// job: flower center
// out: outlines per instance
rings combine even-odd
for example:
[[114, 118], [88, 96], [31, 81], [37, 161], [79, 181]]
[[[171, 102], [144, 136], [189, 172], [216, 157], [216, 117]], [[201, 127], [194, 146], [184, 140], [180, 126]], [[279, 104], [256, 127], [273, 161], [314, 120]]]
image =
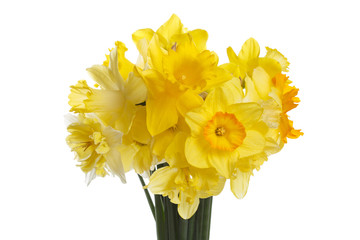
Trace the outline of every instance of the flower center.
[[217, 129], [216, 127], [215, 133], [217, 136], [221, 136], [225, 135], [226, 131], [227, 130], [223, 127], [218, 127]]
[[106, 141], [106, 138], [99, 132], [94, 132], [92, 136], [89, 137], [92, 139], [93, 139], [95, 145], [97, 146], [95, 150], [98, 154], [107, 154], [105, 153], [109, 152], [110, 148]]
[[241, 122], [238, 121], [234, 114], [228, 113], [218, 112], [211, 118], [213, 119], [209, 120], [204, 128], [203, 134], [205, 138], [210, 144], [212, 148], [227, 151], [232, 151], [242, 144], [244, 139], [246, 135], [245, 129]]

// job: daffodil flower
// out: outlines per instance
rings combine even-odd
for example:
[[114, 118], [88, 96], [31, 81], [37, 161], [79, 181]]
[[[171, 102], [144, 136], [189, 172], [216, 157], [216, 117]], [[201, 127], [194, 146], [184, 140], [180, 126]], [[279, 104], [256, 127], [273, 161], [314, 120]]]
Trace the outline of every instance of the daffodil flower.
[[287, 64], [286, 58], [282, 58], [280, 53], [273, 49], [268, 48], [268, 54], [264, 57], [260, 58], [260, 48], [258, 42], [254, 39], [250, 37], [243, 45], [238, 55], [237, 56], [231, 46], [227, 50], [227, 54], [230, 62], [221, 66], [230, 71], [235, 77], [239, 78], [244, 79], [246, 75], [252, 76], [254, 70], [259, 66], [263, 68], [271, 78], [282, 71], [282, 66], [279, 62], [280, 59], [283, 60], [283, 64]]
[[199, 199], [218, 195], [222, 190], [225, 183], [225, 178], [216, 173], [214, 169], [181, 168], [175, 168], [167, 166], [159, 169], [154, 172], [151, 177], [147, 187], [155, 194], [159, 194], [169, 197], [171, 202], [178, 205], [178, 211], [180, 216], [184, 219], [188, 219], [192, 217], [196, 211], [199, 205]]
[[198, 95], [202, 92], [219, 85], [222, 83], [231, 79], [231, 75], [221, 68], [217, 67], [218, 59], [216, 54], [207, 50], [199, 51], [196, 47], [193, 42], [189, 41], [177, 46], [175, 51], [171, 49], [167, 55], [161, 54], [155, 58], [163, 58], [162, 63], [158, 63], [154, 68], [141, 72], [148, 90], [148, 96], [146, 104], [147, 110], [147, 124], [149, 131], [152, 135], [156, 135], [175, 125], [178, 121], [180, 113], [182, 116], [191, 109], [200, 106], [204, 100]]
[[117, 148], [121, 145], [122, 134], [108, 126], [106, 128], [96, 117], [86, 117], [85, 114], [79, 114], [79, 117], [71, 116], [69, 117], [71, 124], [66, 128], [70, 134], [67, 136], [66, 141], [71, 150], [75, 152], [76, 158], [80, 163], [81, 170], [86, 173], [86, 181], [88, 185], [97, 176], [103, 177], [111, 173], [119, 177], [122, 182], [126, 182], [122, 163], [120, 153]]
[[[85, 81], [81, 81], [76, 85], [71, 87], [71, 93], [69, 96], [69, 103], [72, 107], [72, 111], [76, 112], [89, 113], [91, 112], [97, 114], [104, 123], [126, 134], [130, 129], [136, 110], [136, 105], [145, 101], [146, 97], [146, 88], [140, 76], [135, 73], [137, 72], [129, 72], [130, 69], [134, 70], [133, 65], [129, 67], [128, 62], [124, 60], [123, 54], [126, 49], [119, 47], [111, 51], [109, 59], [109, 66], [97, 65], [87, 69], [91, 76], [100, 87], [99, 89], [90, 88]], [[118, 52], [121, 54], [120, 58], [118, 58]], [[126, 82], [124, 77], [127, 77]], [[118, 61], [119, 59], [124, 61]]]

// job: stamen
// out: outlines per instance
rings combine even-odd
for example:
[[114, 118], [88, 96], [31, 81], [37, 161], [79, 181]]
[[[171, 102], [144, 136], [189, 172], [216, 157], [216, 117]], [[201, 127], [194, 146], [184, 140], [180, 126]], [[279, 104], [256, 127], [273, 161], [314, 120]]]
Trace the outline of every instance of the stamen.
[[218, 127], [217, 129], [216, 127], [215, 133], [217, 136], [221, 136], [225, 135], [226, 131], [227, 130], [223, 127]]

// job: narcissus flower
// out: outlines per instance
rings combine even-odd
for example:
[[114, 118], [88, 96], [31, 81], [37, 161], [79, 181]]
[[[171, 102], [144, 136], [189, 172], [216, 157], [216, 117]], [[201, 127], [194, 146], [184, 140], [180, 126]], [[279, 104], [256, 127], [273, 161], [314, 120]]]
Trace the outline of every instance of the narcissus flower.
[[236, 55], [234, 51], [230, 46], [227, 50], [227, 54], [230, 62], [221, 66], [225, 68], [231, 72], [235, 77], [239, 78], [244, 79], [246, 75], [252, 76], [253, 70], [259, 66], [263, 68], [270, 76], [271, 78], [282, 71], [282, 67], [278, 61], [280, 58], [284, 60], [283, 64], [287, 64], [286, 58], [282, 58], [280, 53], [273, 49], [268, 49], [269, 53], [267, 56], [260, 58], [260, 48], [258, 42], [254, 39], [250, 37], [243, 45], [238, 55]]
[[[203, 106], [195, 109], [186, 114], [186, 120], [191, 130], [191, 136], [187, 139], [185, 147], [185, 154], [188, 162], [192, 165], [199, 168], [207, 168], [212, 167], [223, 176], [228, 179], [232, 179], [236, 175], [241, 177], [247, 180], [248, 178], [241, 175], [239, 171], [252, 172], [251, 163], [252, 157], [256, 157], [264, 153], [266, 146], [266, 135], [268, 128], [264, 122], [260, 119], [263, 111], [259, 104], [255, 103], [234, 103], [233, 95], [227, 93], [225, 88], [217, 88], [208, 95]], [[237, 189], [232, 189], [235, 194]]]
[[161, 64], [162, 60], [158, 55], [162, 53], [166, 54], [170, 49], [173, 49], [179, 44], [190, 39], [193, 41], [197, 48], [201, 51], [206, 49], [206, 42], [208, 38], [208, 35], [206, 31], [201, 29], [196, 29], [189, 32], [183, 25], [179, 17], [173, 14], [168, 21], [163, 24], [156, 32], [149, 28], [137, 30], [132, 36], [134, 42], [139, 50], [140, 54], [137, 65], [141, 67], [141, 69], [153, 68], [156, 64], [157, 65]]
[[171, 203], [178, 204], [178, 211], [180, 216], [184, 219], [188, 219], [194, 215], [199, 205], [199, 199], [217, 195], [222, 191], [225, 183], [225, 178], [221, 177], [214, 169], [181, 168], [173, 168], [168, 166], [159, 169], [154, 172], [150, 178], [149, 184], [147, 187], [155, 194], [159, 194], [170, 197]]
[[111, 173], [116, 175], [125, 183], [125, 176], [121, 159], [120, 153], [117, 149], [121, 144], [122, 133], [116, 131], [110, 127], [105, 127], [100, 121], [93, 117], [87, 117], [83, 114], [79, 114], [78, 118], [74, 116], [69, 117], [71, 123], [67, 128], [70, 135], [65, 139], [71, 150], [75, 152], [76, 158], [80, 163], [81, 170], [86, 173], [86, 181], [88, 184], [97, 176], [103, 177]]
[[280, 106], [282, 110], [280, 116], [280, 125], [279, 127], [281, 139], [284, 143], [287, 143], [287, 138], [295, 139], [304, 134], [299, 130], [295, 130], [293, 126], [293, 121], [290, 120], [287, 113], [291, 110], [297, 107], [300, 100], [297, 96], [299, 89], [289, 85], [292, 83], [285, 74], [278, 74], [272, 79], [276, 90], [275, 91], [278, 98], [274, 97]]
[[[71, 111], [83, 113], [96, 113], [99, 118], [106, 124], [124, 133], [128, 132], [131, 126], [136, 110], [136, 105], [145, 101], [146, 97], [146, 88], [140, 76], [133, 72], [129, 72], [130, 69], [134, 70], [133, 66], [129, 66], [128, 62], [123, 56], [125, 49], [120, 43], [119, 46], [115, 49], [111, 51], [109, 59], [109, 66], [97, 65], [87, 69], [94, 80], [100, 85], [101, 89], [90, 88], [84, 80], [79, 82], [77, 85], [71, 87], [71, 93], [69, 96], [69, 105], [72, 107]], [[118, 62], [119, 58], [123, 62]], [[118, 51], [120, 56], [118, 58]]]
[[191, 40], [178, 45], [175, 50], [170, 49], [168, 55], [159, 55], [158, 58], [164, 58], [161, 64], [156, 66], [152, 69], [141, 72], [148, 90], [148, 96], [146, 104], [147, 110], [147, 124], [149, 131], [152, 135], [156, 135], [175, 125], [178, 121], [179, 115], [183, 115], [192, 108], [200, 106], [204, 100], [198, 94], [206, 90], [214, 87], [230, 79], [231, 75], [221, 68], [217, 67], [218, 59], [216, 54], [207, 50], [199, 51]]

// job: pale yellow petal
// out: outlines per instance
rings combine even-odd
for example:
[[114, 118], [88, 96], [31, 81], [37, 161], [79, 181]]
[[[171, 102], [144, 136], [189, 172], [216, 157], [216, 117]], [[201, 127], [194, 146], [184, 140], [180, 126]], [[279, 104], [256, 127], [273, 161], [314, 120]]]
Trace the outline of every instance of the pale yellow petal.
[[141, 103], [145, 101], [147, 96], [147, 89], [145, 84], [142, 78], [137, 74], [131, 72], [125, 85], [126, 92], [126, 99], [131, 102], [135, 104], [137, 104]]
[[219, 174], [228, 179], [230, 176], [232, 170], [230, 162], [231, 163], [233, 156], [232, 152], [228, 151], [224, 151], [216, 149], [211, 149], [211, 150], [208, 156], [209, 156], [209, 162], [212, 167], [214, 167]]
[[83, 113], [87, 112], [86, 107], [84, 101], [88, 98], [88, 94], [92, 94], [92, 89], [90, 88], [85, 80], [80, 80], [76, 85], [69, 87], [71, 88], [71, 92], [69, 95], [69, 101], [68, 103], [71, 107], [70, 111], [79, 113], [79, 112]]
[[154, 139], [152, 147], [152, 150], [153, 154], [157, 156], [159, 160], [163, 159], [165, 154], [166, 150], [171, 142], [172, 142], [176, 134], [173, 129], [169, 129], [155, 136]]
[[282, 68], [279, 62], [276, 60], [269, 58], [260, 58], [259, 61], [259, 66], [263, 68], [267, 73], [269, 75], [270, 79], [274, 78], [277, 74], [281, 73], [282, 69]]
[[244, 43], [240, 52], [239, 53], [238, 58], [242, 61], [243, 61], [247, 62], [252, 61], [258, 58], [260, 53], [260, 48], [258, 43], [254, 38], [250, 38]]
[[127, 134], [130, 129], [133, 120], [135, 116], [136, 110], [136, 106], [133, 104], [127, 101], [126, 100], [123, 110], [119, 113], [120, 116], [116, 121], [115, 129], [119, 130], [125, 134]]
[[257, 102], [261, 101], [261, 99], [257, 91], [254, 83], [250, 77], [246, 76], [245, 79], [245, 89], [246, 91], [245, 96], [243, 100], [243, 102]]
[[241, 172], [241, 171], [237, 169], [236, 176], [236, 177], [231, 178], [230, 182], [231, 190], [235, 196], [239, 199], [240, 199], [244, 198], [247, 192], [251, 174], [250, 172]]
[[187, 161], [193, 166], [200, 168], [206, 168], [210, 167], [209, 161], [208, 158], [209, 152], [211, 148], [210, 144], [202, 137], [190, 137], [186, 140], [185, 147], [185, 153]]
[[181, 197], [181, 201], [179, 205], [178, 203], [178, 212], [181, 217], [186, 220], [187, 219], [191, 218], [195, 213], [198, 208], [199, 204], [199, 198], [192, 199], [183, 194], [181, 194], [180, 197]]
[[282, 71], [287, 72], [288, 72], [288, 68], [290, 64], [285, 56], [278, 51], [277, 49], [273, 49], [268, 47], [266, 47], [267, 53], [265, 57], [274, 59], [280, 63]]
[[177, 168], [163, 167], [159, 169], [158, 169], [152, 174], [150, 178], [149, 183], [147, 186], [153, 194], [163, 194], [171, 191], [176, 187], [174, 181], [177, 175], [179, 170]]
[[118, 90], [122, 89], [120, 87], [115, 80], [113, 73], [108, 67], [101, 65], [95, 65], [90, 68], [86, 69], [95, 82], [97, 82], [103, 89], [112, 90]]
[[269, 98], [269, 92], [270, 94], [272, 84], [271, 79], [269, 75], [266, 71], [266, 70], [261, 67], [256, 67], [253, 72], [252, 79], [254, 81], [256, 89], [260, 97], [265, 100]]
[[145, 39], [146, 39], [147, 42], [151, 42], [150, 41], [154, 35], [154, 31], [152, 29], [146, 28], [148, 29], [142, 29], [138, 30], [132, 34], [132, 38], [135, 44], [137, 45], [140, 40]]
[[203, 109], [196, 109], [186, 114], [186, 122], [189, 126], [191, 130], [193, 136], [197, 136], [203, 133], [203, 128], [206, 124], [211, 118], [211, 114], [206, 114]]
[[228, 101], [228, 103], [235, 103], [242, 102], [243, 97], [244, 99], [244, 94], [240, 79], [235, 77], [230, 80], [224, 83], [221, 87], [223, 90], [223, 91], [227, 97]]
[[257, 131], [252, 130], [248, 130], [247, 132], [246, 130], [246, 136], [242, 144], [236, 150], [238, 153], [240, 158], [242, 158], [254, 155], [260, 153], [264, 150], [266, 144], [265, 139], [263, 135]]
[[224, 92], [224, 90], [220, 88], [216, 88], [211, 92], [209, 93], [205, 100], [204, 106], [206, 110], [214, 114], [214, 113], [219, 112], [225, 112], [225, 106], [229, 104], [231, 104], [231, 98], [228, 98]]
[[171, 167], [182, 168], [188, 167], [189, 165], [186, 159], [185, 154], [185, 142], [188, 136], [186, 133], [180, 132], [174, 137], [174, 138], [166, 150], [165, 154], [165, 158]]
[[123, 144], [119, 146], [118, 149], [121, 155], [121, 158], [123, 163], [124, 171], [127, 172], [133, 169], [133, 161], [134, 157], [138, 150], [138, 147], [134, 144], [127, 145]]
[[88, 99], [85, 100], [84, 103], [88, 112], [121, 112], [124, 107], [125, 103], [125, 98], [121, 91], [117, 90], [103, 90], [93, 89], [92, 94], [88, 95]]
[[150, 149], [151, 148], [147, 145], [142, 145], [144, 146], [139, 146], [139, 148], [135, 156], [134, 157], [134, 162], [133, 166], [136, 173], [148, 175], [151, 166], [153, 161]]
[[247, 128], [251, 127], [254, 123], [258, 122], [258, 121], [262, 114], [263, 110], [259, 104], [251, 102], [247, 103], [243, 103], [233, 104], [227, 107], [226, 111], [230, 113], [234, 113], [238, 121], [239, 121], [243, 124], [245, 128]]
[[127, 78], [123, 78], [121, 74], [120, 73], [119, 64], [118, 53], [119, 55], [117, 48], [116, 48], [111, 51], [110, 56], [109, 69], [111, 70], [114, 81], [117, 86], [118, 86], [119, 90], [123, 90], [124, 88], [125, 81], [123, 81]]

